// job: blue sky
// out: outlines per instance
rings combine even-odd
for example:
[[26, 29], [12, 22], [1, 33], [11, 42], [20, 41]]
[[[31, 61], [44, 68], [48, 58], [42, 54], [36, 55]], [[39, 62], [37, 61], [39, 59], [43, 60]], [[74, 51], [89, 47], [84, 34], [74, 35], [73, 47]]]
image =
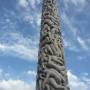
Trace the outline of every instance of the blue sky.
[[[36, 71], [37, 65], [37, 58], [38, 50], [40, 26], [41, 8], [42, 0], [0, 0], [0, 90], [35, 90]], [[64, 48], [65, 54], [66, 66], [68, 70], [68, 74], [69, 82], [71, 90], [90, 90], [90, 68], [89, 70], [90, 64], [90, 29], [90, 14], [89, 10], [90, 10], [89, 0], [57, 0], [58, 12], [59, 12], [61, 25], [61, 30], [63, 35], [64, 43]]]

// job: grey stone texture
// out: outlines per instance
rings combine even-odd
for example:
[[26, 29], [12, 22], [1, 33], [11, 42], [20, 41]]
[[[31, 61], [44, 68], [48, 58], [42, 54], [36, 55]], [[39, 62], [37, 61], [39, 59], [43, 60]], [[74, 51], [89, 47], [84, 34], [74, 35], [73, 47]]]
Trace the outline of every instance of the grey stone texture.
[[68, 86], [67, 72], [65, 67], [63, 47], [63, 42], [61, 33], [60, 28], [60, 21], [57, 10], [56, 3], [57, 0], [43, 0], [42, 10], [41, 25], [40, 38], [40, 42], [38, 56], [38, 66], [37, 75], [36, 90], [70, 90]]

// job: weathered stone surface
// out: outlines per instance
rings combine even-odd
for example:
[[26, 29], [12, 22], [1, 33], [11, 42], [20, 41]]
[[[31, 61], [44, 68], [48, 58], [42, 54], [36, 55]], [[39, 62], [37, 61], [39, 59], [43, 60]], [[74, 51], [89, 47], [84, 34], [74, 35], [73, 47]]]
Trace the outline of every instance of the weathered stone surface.
[[41, 25], [40, 38], [40, 44], [38, 56], [38, 68], [37, 77], [36, 90], [69, 90], [67, 76], [67, 72], [65, 66], [64, 56], [63, 47], [62, 37], [60, 29], [60, 21], [58, 16], [57, 9], [55, 5], [56, 5], [56, 0], [43, 0], [42, 15]]

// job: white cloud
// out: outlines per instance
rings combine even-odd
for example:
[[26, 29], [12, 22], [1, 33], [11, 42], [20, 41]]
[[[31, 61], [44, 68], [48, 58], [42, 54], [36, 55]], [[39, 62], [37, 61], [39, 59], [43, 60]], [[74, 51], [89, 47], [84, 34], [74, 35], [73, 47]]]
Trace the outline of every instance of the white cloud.
[[78, 60], [87, 60], [86, 57], [87, 56], [82, 55], [84, 56], [80, 55], [79, 57], [79, 55], [77, 56]]
[[85, 41], [80, 37], [78, 35], [77, 40], [80, 45], [84, 50], [88, 50], [88, 48]]
[[[40, 27], [41, 15], [41, 11], [40, 7], [37, 7], [37, 5], [39, 5], [41, 1], [42, 0], [18, 0], [18, 1], [17, 5], [18, 3], [17, 7], [20, 9], [18, 9], [20, 13], [20, 19], [21, 17], [23, 21], [28, 23], [31, 24], [35, 29], [37, 26], [37, 29], [39, 25]], [[19, 8], [24, 7], [25, 7], [23, 10]], [[33, 9], [33, 10], [32, 11], [32, 9]]]
[[[75, 6], [79, 6], [80, 7], [80, 6], [84, 6], [86, 2], [86, 0], [71, 0], [72, 3], [74, 4]], [[81, 5], [79, 6], [79, 5]], [[69, 0], [70, 1], [70, 0]]]
[[27, 7], [29, 3], [28, 4], [28, 0], [18, 0], [20, 6], [25, 7]]
[[16, 55], [18, 57], [23, 58], [29, 60], [35, 60], [37, 56], [36, 53], [37, 55], [37, 48], [33, 47], [34, 48], [30, 47], [29, 47], [22, 45], [17, 44], [13, 45], [8, 45], [10, 46], [3, 44], [5, 45], [1, 44], [0, 47], [0, 51], [1, 51], [5, 54], [9, 54]]
[[29, 0], [29, 2], [32, 8], [35, 8], [36, 2], [36, 0]]
[[[67, 29], [69, 34], [71, 34], [71, 36], [64, 39], [67, 39], [63, 41], [65, 41], [64, 44], [65, 42], [65, 47], [73, 51], [78, 51], [82, 48], [84, 50], [88, 50], [89, 52], [89, 48], [87, 43], [89, 43], [85, 41], [87, 40], [81, 37], [83, 36], [78, 35], [80, 34], [80, 32], [79, 28], [75, 26], [75, 21], [76, 23], [75, 17], [71, 16], [73, 17], [69, 17], [64, 11], [61, 16], [61, 17], [63, 21], [64, 25], [66, 25], [68, 29]], [[76, 43], [79, 43], [80, 46], [78, 47]], [[65, 33], [65, 35], [66, 35], [66, 34]], [[71, 37], [72, 37], [72, 38], [71, 39]], [[80, 49], [80, 47], [81, 47], [81, 48]], [[78, 50], [78, 48], [79, 48], [79, 49]]]
[[88, 76], [89, 74], [86, 72], [81, 75], [85, 76]]
[[70, 90], [89, 90], [90, 88], [86, 82], [81, 79], [81, 77], [78, 77], [70, 72], [69, 70], [68, 72], [68, 76], [69, 80]]
[[74, 25], [73, 23], [74, 19], [73, 18], [68, 16], [64, 11], [61, 15], [61, 19], [62, 18], [64, 24], [68, 26], [66, 27], [70, 28], [68, 29], [71, 33], [72, 31], [72, 33], [75, 37], [77, 34], [77, 29]]
[[[12, 79], [11, 74], [12, 73], [8, 73], [4, 71], [4, 70], [0, 68], [0, 90], [35, 90], [35, 80], [32, 81], [32, 80], [28, 83], [19, 79]], [[34, 70], [33, 72], [31, 72], [33, 76], [34, 74]], [[29, 71], [29, 76], [30, 74], [30, 70]], [[16, 75], [16, 77], [17, 77], [17, 76]], [[20, 77], [20, 76], [19, 75], [19, 77]], [[25, 76], [24, 75], [24, 77], [25, 77]], [[31, 77], [32, 76], [30, 76], [30, 77]]]
[[38, 15], [37, 13], [36, 20], [37, 26], [40, 26], [41, 22], [41, 13], [39, 13]]
[[33, 28], [34, 27], [40, 26], [41, 18], [41, 13], [37, 13], [33, 12], [36, 14], [32, 15], [28, 13], [27, 14], [26, 16], [25, 14], [23, 19], [24, 21], [29, 23], [32, 24]]
[[71, 6], [69, 5], [73, 5], [74, 8], [74, 5], [76, 9], [81, 10], [83, 9], [87, 2], [87, 0], [63, 0], [65, 7], [64, 9], [67, 10], [69, 10], [67, 9]]
[[10, 76], [10, 74], [9, 73], [4, 71], [4, 70], [0, 68], [0, 79], [1, 81], [4, 77], [4, 79], [8, 79]]
[[[7, 55], [9, 54], [14, 55], [18, 57], [23, 58], [27, 60], [36, 60], [38, 52], [38, 48], [37, 44], [38, 46], [38, 41], [37, 40], [25, 37], [21, 36], [23, 35], [19, 33], [9, 33], [9, 38], [6, 36], [5, 38], [3, 35], [4, 43], [3, 42], [2, 44], [3, 40], [1, 40], [2, 42], [0, 44], [0, 52], [4, 54], [8, 54]], [[5, 41], [7, 37], [9, 41], [8, 40], [8, 44], [6, 40], [6, 44]]]
[[19, 80], [6, 80], [8, 81], [4, 80], [1, 80], [0, 83], [0, 90], [34, 90], [33, 87], [32, 83], [31, 85], [30, 85], [23, 81]]
[[74, 45], [75, 44], [71, 42], [73, 41], [65, 40], [64, 38], [64, 47], [71, 51], [78, 52], [79, 52], [78, 48]]
[[90, 90], [90, 78], [86, 77], [87, 76], [86, 74], [83, 78], [83, 81], [88, 85], [88, 89]]
[[33, 26], [34, 22], [34, 17], [31, 15], [27, 15], [24, 17], [24, 21], [31, 23]]
[[42, 0], [36, 0], [38, 4], [40, 4]]
[[42, 1], [38, 0], [18, 0], [19, 5], [22, 7], [29, 8], [28, 6], [30, 5], [34, 10], [36, 8], [36, 4], [38, 4]]
[[36, 76], [36, 72], [33, 70], [29, 70], [28, 69], [27, 74], [30, 75]]

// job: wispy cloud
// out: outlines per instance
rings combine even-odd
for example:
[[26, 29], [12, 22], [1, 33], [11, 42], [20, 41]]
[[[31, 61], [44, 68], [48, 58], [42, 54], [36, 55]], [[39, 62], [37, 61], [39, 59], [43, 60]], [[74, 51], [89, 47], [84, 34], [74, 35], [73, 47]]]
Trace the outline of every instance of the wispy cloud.
[[27, 7], [29, 3], [28, 4], [28, 0], [18, 0], [19, 5], [23, 7]]
[[[40, 27], [41, 15], [41, 9], [38, 7], [37, 9], [37, 5], [41, 6], [39, 5], [41, 2], [41, 0], [19, 0], [18, 3], [17, 7], [18, 7], [19, 12], [21, 12], [20, 15], [20, 16], [24, 22], [30, 23], [33, 27], [37, 27], [37, 29], [39, 25]], [[24, 9], [24, 12], [21, 8], [20, 10], [20, 6], [22, 7], [26, 7]], [[33, 10], [32, 11], [32, 9], [33, 9]]]
[[9, 54], [14, 55], [21, 58], [31, 60], [35, 60], [36, 58], [36, 56], [37, 48], [33, 47], [35, 48], [32, 47], [32, 48], [24, 46], [25, 45], [14, 44], [16, 45], [9, 45], [1, 44], [0, 47], [1, 52], [3, 52], [3, 54]]
[[4, 77], [4, 79], [8, 79], [10, 77], [10, 73], [6, 72], [2, 69], [0, 67], [0, 79], [1, 81]]
[[35, 8], [36, 2], [36, 0], [18, 0], [18, 4], [22, 7], [28, 8], [30, 6], [33, 8]]
[[77, 37], [77, 40], [81, 47], [85, 50], [89, 50], [89, 49], [86, 43], [81, 37]]
[[[87, 51], [89, 51], [88, 43], [86, 39], [81, 35], [80, 36], [82, 29], [81, 31], [79, 27], [84, 27], [86, 26], [82, 26], [82, 25], [78, 27], [78, 25], [81, 23], [77, 21], [79, 20], [75, 19], [77, 18], [73, 16], [69, 16], [64, 10], [64, 13], [63, 11], [61, 15], [62, 21], [62, 22], [64, 25], [65, 30], [66, 30], [68, 31], [64, 31], [64, 35], [65, 39], [64, 37], [65, 41], [64, 39], [65, 47], [68, 49], [74, 51], [80, 51], [81, 49]], [[79, 46], [77, 44], [78, 42]]]
[[32, 8], [35, 8], [36, 2], [36, 0], [29, 0], [29, 2]]
[[[63, 0], [64, 8], [64, 10], [67, 10], [71, 7], [74, 8], [78, 11], [82, 11], [86, 4], [87, 4], [87, 0]], [[73, 7], [72, 6], [73, 4]]]
[[29, 75], [32, 75], [36, 77], [36, 71], [32, 70], [28, 70], [26, 73]]
[[23, 81], [19, 80], [6, 80], [8, 81], [4, 80], [1, 80], [0, 83], [0, 90], [21, 90], [19, 89], [24, 90], [34, 90], [33, 87], [33, 83], [31, 84], [29, 84]]
[[76, 6], [76, 7], [80, 7], [85, 6], [86, 2], [86, 0], [67, 0], [68, 2], [72, 1], [70, 2]]
[[30, 6], [34, 9], [37, 7], [35, 6], [41, 2], [41, 0], [18, 0], [19, 5], [22, 7], [28, 8], [26, 7]]
[[[65, 48], [66, 48], [72, 51], [78, 52], [79, 50], [76, 44], [78, 33], [79, 32], [77, 28], [75, 27], [73, 23], [72, 18], [70, 18], [64, 11], [61, 15], [62, 20], [63, 24], [68, 28], [64, 30], [66, 30], [68, 31], [64, 31], [64, 44]], [[69, 36], [67, 35], [69, 32]], [[66, 32], [67, 32], [67, 33], [66, 34]], [[68, 36], [68, 37], [67, 38], [67, 36]]]
[[[89, 90], [90, 88], [89, 86], [90, 84], [88, 85], [87, 83], [88, 83], [88, 81], [86, 81], [86, 79], [83, 81], [83, 78], [82, 77], [79, 77], [75, 75], [71, 71], [68, 71], [69, 86], [70, 85], [70, 88], [71, 90]], [[89, 79], [88, 80], [89, 80]]]
[[75, 44], [71, 41], [64, 39], [64, 45], [65, 49], [67, 49], [71, 51], [78, 52], [79, 52], [79, 50], [76, 45], [73, 45]]
[[22, 80], [19, 78], [23, 76], [25, 79], [25, 77], [28, 78], [28, 77], [24, 76], [27, 74], [28, 76], [29, 74], [29, 79], [32, 78], [32, 76], [36, 77], [36, 73], [33, 69], [33, 71], [31, 70], [27, 70], [29, 71], [25, 72], [25, 74], [21, 74], [17, 76], [15, 75], [16, 76], [11, 76], [13, 75], [9, 72], [6, 72], [4, 69], [0, 68], [0, 90], [21, 90], [19, 89], [24, 90], [35, 90], [35, 80], [32, 80], [28, 82], [30, 83], [26, 82], [28, 81]]
[[[4, 54], [9, 54], [14, 55], [18, 57], [22, 58], [26, 60], [36, 60], [37, 56], [38, 48], [38, 41], [30, 38], [24, 37], [23, 38], [22, 34], [18, 33], [9, 33], [9, 38], [7, 37], [8, 38], [6, 41], [6, 37], [3, 37], [3, 40], [1, 40], [0, 47], [0, 52], [2, 52]], [[8, 39], [8, 43], [7, 41]]]
[[[73, 17], [69, 17], [64, 11], [61, 15], [62, 20], [65, 25], [69, 28], [67, 30], [68, 30], [68, 32], [70, 32], [73, 33], [71, 34], [72, 36], [76, 36], [78, 33], [77, 32], [78, 30], [77, 27], [75, 27], [73, 23], [74, 21]], [[73, 34], [73, 35], [72, 34]]]
[[27, 15], [22, 16], [25, 18], [23, 18], [24, 22], [30, 23], [33, 27], [37, 27], [37, 29], [40, 25], [41, 19], [41, 13], [34, 13], [34, 15], [30, 14], [27, 12]]

